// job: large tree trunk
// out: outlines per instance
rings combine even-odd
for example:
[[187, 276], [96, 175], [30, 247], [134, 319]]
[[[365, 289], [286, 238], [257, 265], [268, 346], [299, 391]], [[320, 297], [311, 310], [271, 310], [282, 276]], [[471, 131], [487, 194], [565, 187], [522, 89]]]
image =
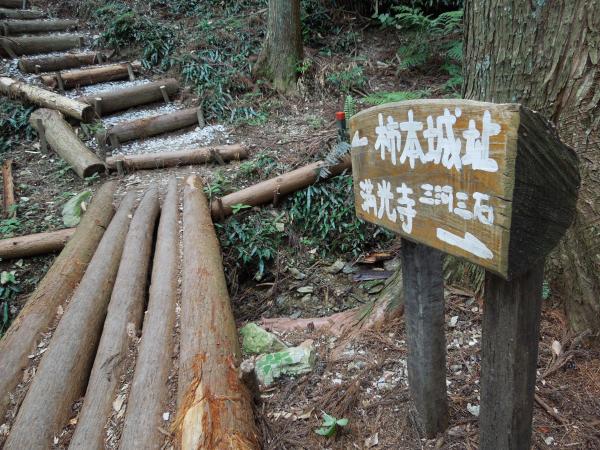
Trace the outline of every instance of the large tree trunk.
[[580, 0], [549, 2], [517, 2], [506, 0], [465, 0], [465, 25], [464, 98], [497, 102], [519, 102], [539, 111], [556, 124], [561, 139], [574, 148], [580, 158], [582, 182], [579, 197], [577, 218], [560, 245], [552, 262], [560, 264], [559, 279], [554, 285], [563, 287], [566, 311], [572, 330], [581, 331], [589, 328], [600, 332], [600, 259], [597, 252], [600, 247], [600, 234], [598, 227], [600, 204], [598, 189], [600, 182], [600, 96], [597, 91], [600, 81], [599, 51], [600, 41], [600, 15], [596, 13], [600, 7], [600, 0]]
[[299, 0], [269, 0], [268, 28], [266, 38], [262, 52], [256, 64], [255, 73], [272, 81], [275, 89], [281, 92], [286, 92], [296, 89], [297, 68], [303, 57], [303, 51]]

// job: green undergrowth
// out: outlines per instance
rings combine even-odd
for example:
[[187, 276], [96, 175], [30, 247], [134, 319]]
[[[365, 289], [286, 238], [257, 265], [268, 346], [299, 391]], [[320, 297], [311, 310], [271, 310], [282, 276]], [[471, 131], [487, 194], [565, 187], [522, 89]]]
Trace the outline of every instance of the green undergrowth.
[[26, 107], [18, 102], [3, 98], [0, 104], [0, 154], [8, 151], [18, 142], [24, 140], [31, 140], [35, 137], [35, 132], [28, 122], [34, 107]]
[[383, 245], [393, 239], [393, 233], [365, 222], [357, 218], [354, 208], [354, 198], [351, 175], [343, 174], [329, 180], [321, 181], [291, 195], [277, 208], [260, 207], [251, 209], [245, 205], [237, 205], [238, 212], [222, 223], [216, 225], [228, 266], [237, 268], [241, 278], [245, 276], [263, 279], [278, 256], [286, 253], [281, 250], [287, 247], [293, 254], [299, 251], [303, 254], [310, 252], [322, 258], [355, 257], [366, 250]]

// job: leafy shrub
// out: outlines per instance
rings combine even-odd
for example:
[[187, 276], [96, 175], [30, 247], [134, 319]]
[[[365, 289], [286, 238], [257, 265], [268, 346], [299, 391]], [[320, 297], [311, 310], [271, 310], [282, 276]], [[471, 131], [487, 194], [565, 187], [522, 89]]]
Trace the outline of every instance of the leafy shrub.
[[20, 103], [4, 98], [0, 103], [0, 153], [9, 150], [15, 142], [22, 138], [30, 140], [35, 136], [35, 132], [29, 124], [29, 118], [32, 112], [36, 108], [32, 107], [25, 107]]
[[101, 34], [98, 43], [111, 48], [120, 49], [134, 45], [142, 47], [142, 62], [145, 67], [158, 66], [162, 69], [168, 69], [170, 65], [170, 57], [177, 47], [176, 34], [174, 29], [144, 14], [141, 14], [122, 2], [111, 2], [95, 11], [94, 16], [95, 20], [103, 24], [104, 30]]
[[366, 103], [370, 105], [379, 105], [387, 103], [418, 99], [429, 97], [430, 93], [428, 90], [419, 90], [417, 91], [406, 91], [384, 92], [380, 92], [372, 93], [364, 97], [363, 100]]
[[292, 195], [284, 205], [288, 211], [289, 223], [291, 228], [303, 237], [305, 245], [318, 247], [322, 255], [333, 253], [358, 255], [368, 246], [373, 244], [376, 236], [382, 235], [376, 242], [387, 241], [393, 234], [360, 220], [356, 215], [354, 205], [353, 181], [351, 175], [344, 174], [327, 181], [322, 181]]
[[347, 94], [354, 90], [363, 88], [367, 83], [367, 79], [361, 66], [355, 66], [345, 70], [330, 73], [327, 77], [327, 82], [331, 84], [336, 89], [343, 93]]
[[283, 241], [283, 235], [280, 224], [283, 214], [274, 216], [265, 211], [254, 213], [247, 211], [242, 207], [237, 207], [239, 212], [231, 217], [222, 224], [216, 224], [216, 228], [220, 231], [221, 244], [229, 260], [233, 260], [233, 264], [248, 275], [252, 275], [255, 279], [260, 280], [264, 275], [267, 264], [275, 258]]
[[451, 76], [446, 85], [447, 90], [456, 90], [462, 83], [461, 67], [462, 59], [462, 38], [461, 33], [462, 29], [463, 11], [459, 10], [445, 12], [435, 17], [426, 14], [419, 7], [397, 6], [392, 8], [393, 13], [382, 14], [377, 17], [383, 27], [395, 27], [406, 32], [407, 36], [407, 43], [399, 47], [397, 53], [400, 62], [398, 67], [400, 71], [419, 67], [424, 65], [437, 55], [441, 56], [445, 61], [441, 68]]

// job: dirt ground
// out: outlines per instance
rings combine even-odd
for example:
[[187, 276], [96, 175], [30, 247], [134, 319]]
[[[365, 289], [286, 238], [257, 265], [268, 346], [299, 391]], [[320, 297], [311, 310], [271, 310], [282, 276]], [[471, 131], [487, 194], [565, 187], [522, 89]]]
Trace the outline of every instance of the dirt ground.
[[[402, 317], [378, 330], [366, 331], [350, 338], [337, 338], [309, 329], [280, 336], [284, 342], [295, 345], [312, 338], [317, 351], [317, 364], [313, 372], [297, 378], [285, 378], [262, 390], [255, 412], [265, 449], [478, 449], [478, 423], [482, 299], [464, 287], [446, 286], [447, 380], [451, 420], [447, 432], [433, 441], [421, 438], [408, 393], [404, 323]], [[251, 160], [267, 155], [274, 160], [278, 174], [322, 157], [335, 139], [334, 113], [343, 107], [343, 96], [321, 81], [333, 67], [349, 67], [360, 59], [368, 81], [365, 92], [429, 89], [430, 97], [442, 97], [447, 76], [434, 68], [396, 73], [393, 61], [399, 38], [364, 22], [359, 29], [359, 40], [351, 55], [325, 56], [310, 48], [306, 50], [314, 65], [295, 96], [287, 97], [265, 90], [254, 98], [254, 105], [269, 104], [267, 119], [259, 125], [225, 123], [228, 141], [248, 145]], [[536, 389], [533, 446], [538, 449], [600, 449], [600, 349], [587, 346], [586, 340], [569, 334], [559, 298], [551, 297], [544, 302]], [[343, 254], [322, 255], [284, 243], [260, 282], [232, 263], [232, 256], [225, 250], [224, 259], [234, 313], [239, 326], [268, 317], [319, 317], [351, 308], [376, 297], [376, 292], [370, 293], [347, 272], [332, 273], [327, 269], [338, 259], [353, 266], [357, 259]], [[23, 142], [1, 157], [13, 158], [20, 227], [18, 235], [62, 228], [60, 208], [70, 194], [100, 187], [100, 180], [80, 180], [55, 154], [41, 152], [36, 142]], [[238, 161], [221, 168], [212, 165], [137, 172], [119, 179], [119, 195], [129, 190], [142, 191], [155, 184], [164, 192], [170, 176], [182, 179], [192, 172], [201, 175], [210, 185], [217, 177], [225, 179], [231, 192], [267, 177], [262, 171], [243, 176]], [[52, 263], [53, 255], [16, 261], [0, 261], [0, 271], [15, 271], [21, 291], [9, 314], [14, 317]], [[334, 437], [325, 438], [316, 434], [323, 412], [350, 420]], [[55, 441], [55, 448], [67, 448], [80, 405], [74, 405], [73, 421]], [[385, 267], [398, 267], [396, 242], [389, 242], [366, 250], [388, 250], [393, 257]], [[107, 440], [107, 448], [114, 448], [119, 431], [119, 408], [111, 419], [112, 440]], [[43, 353], [47, 340], [32, 357], [32, 369], [21, 387], [22, 396], [36, 363]], [[131, 366], [122, 380], [121, 393], [124, 400], [132, 374]], [[298, 292], [298, 288], [309, 285], [315, 287], [309, 296]], [[165, 425], [165, 449], [171, 445], [168, 421]], [[266, 206], [262, 209], [276, 214], [282, 207]], [[170, 379], [174, 399], [175, 368]], [[129, 361], [135, 361], [135, 348], [130, 349]], [[176, 410], [172, 401], [169, 412], [173, 417]], [[292, 274], [299, 272], [305, 276], [300, 279]], [[356, 265], [371, 270], [373, 265]]]

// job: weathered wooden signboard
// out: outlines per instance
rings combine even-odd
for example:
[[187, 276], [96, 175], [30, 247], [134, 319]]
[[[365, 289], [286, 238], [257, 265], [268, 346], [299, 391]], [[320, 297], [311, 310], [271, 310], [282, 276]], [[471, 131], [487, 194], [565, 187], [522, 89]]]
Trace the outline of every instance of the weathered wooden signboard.
[[481, 367], [480, 446], [481, 450], [522, 449], [530, 447], [544, 264], [544, 258], [557, 243], [573, 220], [579, 183], [578, 161], [574, 152], [559, 140], [552, 125], [535, 112], [516, 104], [495, 104], [461, 100], [421, 100], [387, 104], [362, 111], [349, 119], [356, 209], [358, 217], [393, 230], [402, 236], [403, 295], [408, 349], [407, 365], [410, 390], [418, 412], [421, 428], [428, 437], [434, 437], [448, 425], [444, 320], [444, 294], [442, 268], [442, 252], [462, 257], [487, 269], [481, 345]]
[[409, 239], [469, 260], [507, 279], [524, 271], [553, 247], [571, 222], [577, 194], [576, 160], [572, 151], [558, 141], [551, 126], [531, 111], [516, 104], [494, 104], [463, 100], [418, 100], [384, 105], [364, 110], [349, 120], [356, 207], [357, 215], [367, 221], [381, 225]]

